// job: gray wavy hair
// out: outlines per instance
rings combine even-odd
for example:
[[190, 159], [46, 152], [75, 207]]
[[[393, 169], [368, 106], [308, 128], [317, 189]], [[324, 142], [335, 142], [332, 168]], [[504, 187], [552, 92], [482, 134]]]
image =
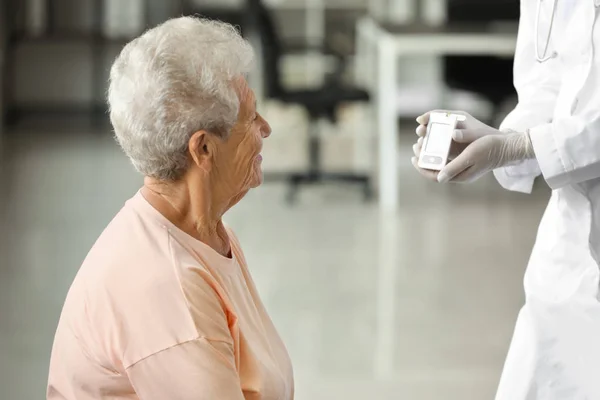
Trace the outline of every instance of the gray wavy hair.
[[238, 77], [247, 75], [251, 70], [254, 57], [253, 49], [232, 25], [195, 17], [182, 17], [170, 20], [148, 31], [125, 46], [111, 68], [108, 95], [111, 122], [118, 142], [137, 170], [144, 175], [162, 180], [176, 180], [185, 172], [188, 166], [187, 148], [190, 136], [202, 129], [226, 138], [237, 119], [239, 110], [239, 98], [231, 82]]

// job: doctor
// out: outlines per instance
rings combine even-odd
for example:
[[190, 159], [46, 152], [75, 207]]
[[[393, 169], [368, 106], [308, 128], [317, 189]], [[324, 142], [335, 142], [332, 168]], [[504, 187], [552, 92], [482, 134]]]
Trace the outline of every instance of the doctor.
[[[521, 15], [514, 70], [519, 102], [497, 131], [469, 116], [454, 133], [454, 159], [439, 173], [419, 169], [413, 157], [413, 164], [426, 177], [442, 182], [470, 182], [491, 171], [505, 189], [530, 193], [535, 177], [541, 174], [553, 191], [541, 224], [525, 277], [526, 302], [519, 316], [497, 394], [496, 400], [600, 400], [600, 293], [599, 289], [600, 225], [600, 22], [600, 0], [521, 0]], [[422, 137], [414, 147], [415, 156], [419, 155], [429, 117], [428, 113], [418, 118], [417, 134]]]

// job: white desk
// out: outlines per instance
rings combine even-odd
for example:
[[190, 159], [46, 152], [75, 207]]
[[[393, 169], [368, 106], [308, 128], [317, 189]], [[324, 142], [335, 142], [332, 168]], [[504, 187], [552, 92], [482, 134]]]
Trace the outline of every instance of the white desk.
[[382, 211], [394, 211], [398, 208], [399, 186], [399, 162], [409, 163], [410, 160], [399, 160], [399, 130], [397, 114], [397, 91], [398, 73], [397, 62], [399, 58], [415, 55], [431, 55], [435, 56], [452, 55], [489, 55], [503, 57], [513, 57], [516, 45], [516, 25], [506, 26], [494, 30], [490, 27], [474, 26], [456, 26], [434, 27], [379, 24], [369, 17], [359, 21], [357, 25], [357, 78], [359, 82], [370, 87], [375, 96], [377, 115], [377, 132], [379, 145], [378, 164], [377, 168], [379, 203]]

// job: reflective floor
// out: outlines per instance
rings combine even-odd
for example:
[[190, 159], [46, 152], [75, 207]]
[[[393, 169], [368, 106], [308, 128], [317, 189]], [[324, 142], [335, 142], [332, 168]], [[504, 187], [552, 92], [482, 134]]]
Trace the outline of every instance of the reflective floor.
[[[401, 203], [399, 215], [381, 215], [375, 204], [363, 205], [358, 188], [343, 186], [305, 188], [294, 208], [284, 204], [285, 184], [269, 183], [249, 194], [226, 218], [239, 235], [261, 294], [290, 351], [296, 369], [297, 400], [362, 399], [473, 400], [492, 399], [520, 304], [523, 300], [522, 276], [548, 193], [542, 184], [532, 196], [504, 192], [489, 178], [468, 186], [442, 186], [423, 181], [411, 168], [408, 153], [414, 137], [406, 135], [401, 139], [407, 162], [402, 166]], [[78, 129], [60, 129], [60, 134], [24, 127], [4, 138], [1, 183], [2, 227], [0, 245], [0, 399], [31, 400], [44, 398], [47, 368], [55, 326], [70, 282], [94, 240], [125, 200], [137, 190], [141, 181], [108, 134], [94, 134]], [[264, 157], [287, 157], [271, 153]]]

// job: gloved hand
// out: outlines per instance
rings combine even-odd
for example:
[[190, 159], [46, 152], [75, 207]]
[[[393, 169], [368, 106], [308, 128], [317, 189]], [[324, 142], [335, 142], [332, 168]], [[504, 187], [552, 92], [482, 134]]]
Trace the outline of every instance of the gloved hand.
[[450, 153], [450, 161], [440, 172], [421, 169], [417, 164], [429, 120], [430, 112], [421, 116], [416, 120], [420, 124], [417, 129], [418, 141], [413, 147], [415, 157], [412, 158], [412, 163], [419, 172], [428, 178], [442, 183], [449, 182], [473, 182], [483, 175], [496, 169], [510, 164], [535, 157], [528, 133], [508, 132], [502, 132], [488, 126], [466, 113], [453, 111], [452, 113], [464, 115], [467, 121], [457, 123], [457, 128], [453, 133], [453, 142]]

